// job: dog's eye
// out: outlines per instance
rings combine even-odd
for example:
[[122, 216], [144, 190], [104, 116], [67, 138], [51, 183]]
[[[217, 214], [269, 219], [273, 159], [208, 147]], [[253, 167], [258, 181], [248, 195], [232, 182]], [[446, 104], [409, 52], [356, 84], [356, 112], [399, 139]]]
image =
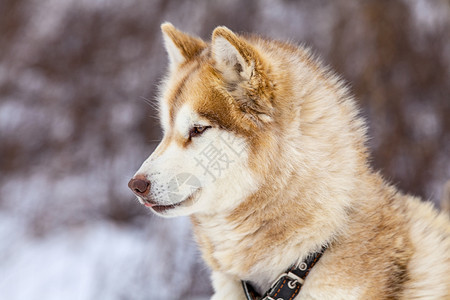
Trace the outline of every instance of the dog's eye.
[[189, 133], [189, 136], [190, 138], [201, 135], [203, 132], [212, 127], [210, 126], [194, 125], [194, 127], [192, 127]]

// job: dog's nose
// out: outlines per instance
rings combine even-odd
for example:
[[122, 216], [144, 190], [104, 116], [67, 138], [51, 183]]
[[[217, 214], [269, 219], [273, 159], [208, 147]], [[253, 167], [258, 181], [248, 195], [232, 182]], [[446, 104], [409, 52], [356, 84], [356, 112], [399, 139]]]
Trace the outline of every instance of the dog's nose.
[[150, 188], [150, 182], [142, 175], [137, 175], [137, 176], [133, 178], [129, 181], [128, 186], [136, 195], [143, 197], [148, 195]]

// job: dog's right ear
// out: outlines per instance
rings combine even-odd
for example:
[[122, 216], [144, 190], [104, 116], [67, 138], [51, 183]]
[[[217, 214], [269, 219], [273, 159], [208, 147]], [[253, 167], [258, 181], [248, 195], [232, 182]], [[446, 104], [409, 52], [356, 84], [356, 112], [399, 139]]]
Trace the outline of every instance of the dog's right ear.
[[178, 30], [169, 22], [166, 22], [161, 25], [165, 47], [168, 54], [170, 66], [170, 70], [173, 70], [183, 63], [191, 59], [198, 54], [208, 46], [204, 41], [199, 38], [191, 36], [185, 33]]
[[258, 124], [267, 123], [273, 121], [273, 107], [272, 103], [274, 86], [269, 77], [267, 71], [267, 67], [259, 53], [254, 47], [243, 38], [237, 35], [226, 27], [220, 26], [213, 31], [212, 38], [212, 55], [216, 68], [222, 75], [227, 90], [239, 104], [241, 108], [252, 120], [256, 120]]

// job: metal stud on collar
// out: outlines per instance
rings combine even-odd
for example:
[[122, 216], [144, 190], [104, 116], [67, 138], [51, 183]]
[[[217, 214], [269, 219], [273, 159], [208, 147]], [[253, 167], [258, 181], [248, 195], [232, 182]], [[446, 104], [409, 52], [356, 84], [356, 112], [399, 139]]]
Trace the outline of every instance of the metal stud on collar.
[[302, 262], [299, 266], [298, 268], [302, 271], [305, 271], [307, 268], [307, 264], [304, 262]]

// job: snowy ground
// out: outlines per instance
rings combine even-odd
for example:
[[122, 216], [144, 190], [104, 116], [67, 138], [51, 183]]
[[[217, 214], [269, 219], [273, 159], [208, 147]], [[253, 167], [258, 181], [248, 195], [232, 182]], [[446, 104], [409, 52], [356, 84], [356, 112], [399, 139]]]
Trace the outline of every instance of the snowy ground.
[[[207, 273], [206, 267], [201, 264], [195, 245], [191, 240], [189, 223], [187, 219], [168, 220], [157, 220], [143, 226], [121, 226], [112, 223], [100, 222], [87, 223], [80, 227], [63, 230], [57, 230], [46, 238], [34, 238], [27, 235], [17, 220], [1, 213], [0, 218], [0, 291], [1, 299], [16, 300], [111, 299], [208, 299], [208, 285], [185, 274], [197, 274], [200, 278]], [[200, 285], [196, 290], [191, 288], [194, 283]], [[11, 226], [16, 228], [11, 234]]]

